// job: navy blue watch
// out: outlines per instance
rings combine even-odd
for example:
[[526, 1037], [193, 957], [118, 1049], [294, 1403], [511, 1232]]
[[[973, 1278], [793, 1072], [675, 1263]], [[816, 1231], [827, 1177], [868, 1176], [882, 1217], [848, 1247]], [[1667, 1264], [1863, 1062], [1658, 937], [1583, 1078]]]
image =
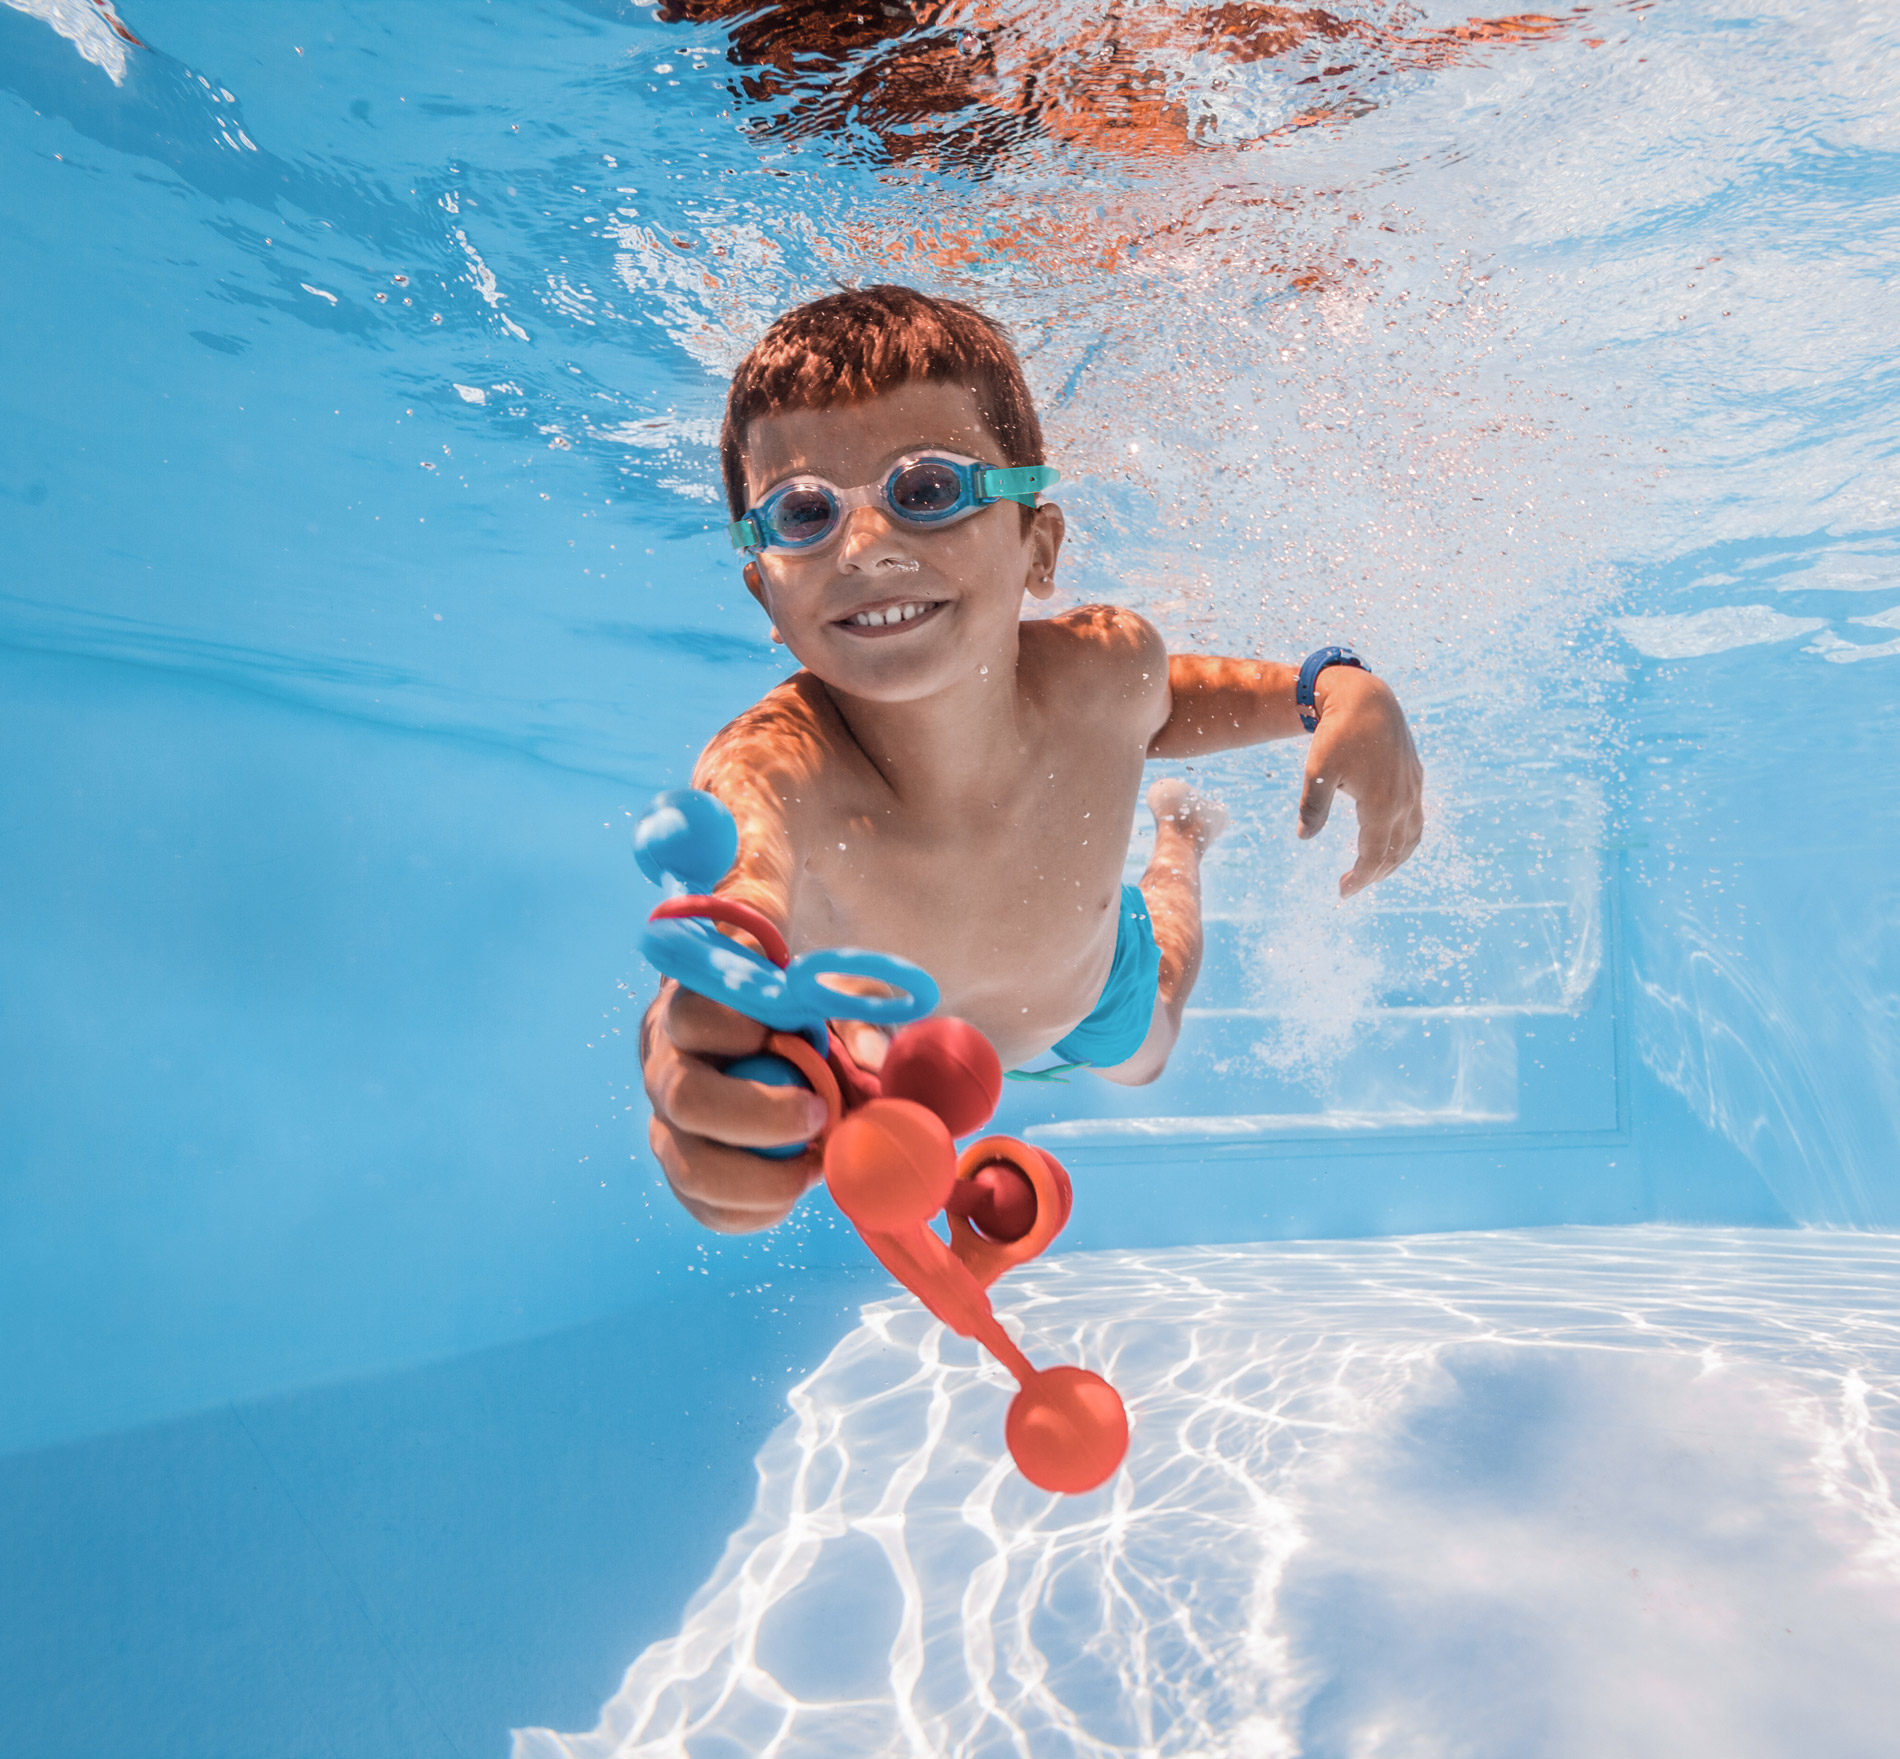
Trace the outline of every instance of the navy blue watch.
[[1303, 728], [1310, 733], [1316, 730], [1318, 722], [1314, 691], [1319, 674], [1330, 666], [1345, 666], [1369, 672], [1360, 658], [1347, 647], [1328, 646], [1317, 650], [1308, 656], [1301, 666], [1296, 687], [1296, 703]]

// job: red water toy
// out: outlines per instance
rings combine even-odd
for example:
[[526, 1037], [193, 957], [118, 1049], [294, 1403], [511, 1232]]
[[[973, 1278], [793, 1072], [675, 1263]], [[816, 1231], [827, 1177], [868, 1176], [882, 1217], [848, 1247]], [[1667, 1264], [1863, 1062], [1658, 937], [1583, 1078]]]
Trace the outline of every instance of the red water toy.
[[[995, 1319], [986, 1290], [1002, 1273], [1041, 1254], [1065, 1224], [1072, 1206], [1072, 1184], [1058, 1160], [1033, 1146], [1006, 1136], [984, 1137], [958, 1155], [952, 1139], [987, 1123], [1000, 1095], [1001, 1067], [985, 1036], [962, 1020], [936, 1016], [898, 1031], [876, 1076], [854, 1065], [834, 1038], [832, 1059], [820, 1059], [803, 1037], [773, 1033], [769, 1049], [795, 1064], [831, 1110], [823, 1141], [825, 1181], [835, 1202], [883, 1265], [952, 1331], [980, 1342], [1019, 1382], [1004, 1425], [1007, 1445], [1023, 1475], [1042, 1489], [1075, 1495], [1095, 1488], [1111, 1476], [1126, 1454], [1129, 1427], [1121, 1399], [1102, 1376], [1070, 1365], [1039, 1371]], [[848, 1084], [872, 1095], [849, 1107], [830, 1063], [843, 1058]], [[941, 1213], [948, 1217], [948, 1243], [928, 1225]]]
[[[666, 975], [771, 1027], [766, 1055], [742, 1059], [728, 1073], [779, 1083], [795, 1079], [824, 1098], [828, 1122], [817, 1138], [830, 1194], [882, 1264], [946, 1326], [986, 1347], [1019, 1383], [1004, 1424], [1007, 1445], [1022, 1474], [1040, 1488], [1073, 1495], [1097, 1488], [1126, 1456], [1129, 1423], [1120, 1397], [1103, 1377], [1073, 1366], [1037, 1370], [997, 1322], [985, 1290], [1004, 1272], [1041, 1254], [1069, 1219], [1073, 1188], [1056, 1158], [1011, 1137], [987, 1136], [958, 1154], [953, 1141], [987, 1124], [1000, 1099], [1002, 1072], [995, 1050], [980, 1031], [960, 1019], [930, 1015], [939, 995], [928, 973], [906, 961], [861, 950], [831, 949], [792, 959], [777, 927], [750, 906], [710, 894], [737, 855], [738, 835], [723, 804], [696, 789], [663, 793], [635, 831], [635, 853], [649, 877], [690, 887], [654, 908], [641, 944], [645, 956]], [[859, 1066], [827, 1023], [841, 1017], [900, 1026], [875, 1073]], [[875, 979], [890, 993], [869, 997], [821, 983], [828, 974]], [[714, 922], [744, 931], [761, 952], [716, 932]], [[785, 1159], [805, 1151], [797, 1144], [758, 1152]], [[928, 1225], [941, 1213], [947, 1217], [948, 1242]]]

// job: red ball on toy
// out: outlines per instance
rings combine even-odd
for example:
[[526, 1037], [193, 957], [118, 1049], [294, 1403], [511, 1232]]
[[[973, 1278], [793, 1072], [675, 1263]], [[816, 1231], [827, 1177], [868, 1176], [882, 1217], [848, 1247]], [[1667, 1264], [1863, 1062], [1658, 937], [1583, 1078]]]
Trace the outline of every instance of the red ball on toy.
[[885, 1098], [871, 1101], [845, 1117], [832, 1133], [825, 1150], [824, 1168], [827, 1185], [840, 1210], [859, 1228], [871, 1232], [895, 1232], [923, 1225], [942, 1208], [956, 1179], [956, 1154], [948, 1131], [936, 1113], [910, 1100]]
[[1005, 1429], [1008, 1449], [1024, 1476], [1041, 1489], [1063, 1494], [1078, 1494], [1097, 1488], [1113, 1474], [1126, 1455], [1129, 1431], [1125, 1408], [1112, 1386], [1097, 1374], [1072, 1366], [1062, 1366], [1040, 1373], [1017, 1393], [1008, 1410]]
[[883, 1095], [922, 1104], [940, 1117], [954, 1138], [971, 1134], [987, 1122], [995, 1110], [1001, 1095], [1002, 1072], [998, 1056], [985, 1035], [968, 1023], [946, 1015], [918, 1021], [899, 1031], [891, 1040], [879, 1074]]

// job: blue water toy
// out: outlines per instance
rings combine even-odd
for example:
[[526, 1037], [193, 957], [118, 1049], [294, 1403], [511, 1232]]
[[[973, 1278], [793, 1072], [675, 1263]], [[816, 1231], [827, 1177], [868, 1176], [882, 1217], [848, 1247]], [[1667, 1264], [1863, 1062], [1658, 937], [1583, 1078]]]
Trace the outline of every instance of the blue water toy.
[[[891, 955], [860, 948], [819, 949], [792, 959], [777, 927], [750, 905], [708, 894], [737, 859], [738, 834], [729, 810], [710, 793], [691, 789], [662, 792], [634, 831], [634, 850], [642, 871], [659, 884], [671, 877], [690, 890], [665, 900], [652, 912], [641, 940], [642, 955], [662, 973], [696, 993], [735, 1009], [778, 1032], [801, 1034], [824, 1056], [828, 1050], [827, 1019], [847, 1018], [895, 1028], [932, 1013], [941, 998], [936, 983], [921, 966]], [[856, 995], [824, 981], [837, 976], [872, 980], [897, 994]], [[744, 930], [764, 949], [760, 954], [718, 931], [718, 923]]]
[[695, 789], [673, 789], [658, 794], [632, 834], [634, 854], [642, 873], [657, 886], [670, 874], [689, 893], [710, 894], [736, 861], [739, 844], [736, 824], [729, 810], [711, 794]]

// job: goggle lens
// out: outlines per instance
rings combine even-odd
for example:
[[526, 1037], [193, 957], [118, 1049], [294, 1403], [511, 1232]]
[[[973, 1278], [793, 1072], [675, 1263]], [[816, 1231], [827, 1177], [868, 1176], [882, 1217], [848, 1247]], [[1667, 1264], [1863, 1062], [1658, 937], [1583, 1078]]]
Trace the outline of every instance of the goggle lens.
[[824, 539], [836, 522], [839, 510], [835, 498], [826, 490], [817, 486], [797, 485], [774, 497], [769, 504], [768, 517], [773, 535], [779, 543], [792, 547], [805, 547]]
[[892, 511], [907, 521], [922, 523], [933, 522], [959, 510], [966, 502], [965, 474], [944, 460], [925, 459], [908, 464], [894, 475], [888, 484], [887, 495]]

